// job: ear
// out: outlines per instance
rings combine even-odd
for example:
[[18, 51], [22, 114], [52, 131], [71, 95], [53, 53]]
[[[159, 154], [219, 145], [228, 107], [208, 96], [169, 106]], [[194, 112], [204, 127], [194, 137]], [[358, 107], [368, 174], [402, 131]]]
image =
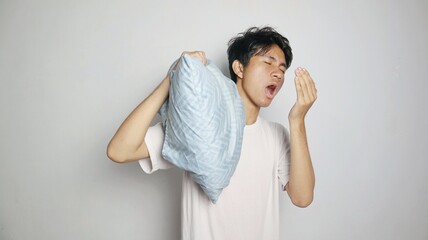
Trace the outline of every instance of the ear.
[[243, 76], [243, 72], [244, 68], [243, 64], [239, 63], [241, 62], [237, 60], [234, 60], [232, 64], [232, 68], [234, 72], [237, 77], [237, 78], [241, 78], [242, 80]]

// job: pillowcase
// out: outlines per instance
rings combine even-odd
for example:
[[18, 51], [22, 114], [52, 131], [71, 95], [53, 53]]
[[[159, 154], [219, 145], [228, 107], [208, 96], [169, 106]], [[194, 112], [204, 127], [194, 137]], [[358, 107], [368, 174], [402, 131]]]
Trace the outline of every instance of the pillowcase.
[[214, 204], [222, 191], [229, 183], [239, 161], [245, 124], [245, 113], [243, 104], [235, 83], [224, 75], [209, 59], [205, 65], [197, 58], [185, 54], [176, 61], [177, 66], [176, 70], [172, 70], [175, 65], [175, 62], [169, 71], [170, 81], [169, 97], [162, 106], [159, 112], [161, 116], [165, 135], [162, 153], [163, 158], [180, 168], [190, 172], [193, 179], [202, 189]]

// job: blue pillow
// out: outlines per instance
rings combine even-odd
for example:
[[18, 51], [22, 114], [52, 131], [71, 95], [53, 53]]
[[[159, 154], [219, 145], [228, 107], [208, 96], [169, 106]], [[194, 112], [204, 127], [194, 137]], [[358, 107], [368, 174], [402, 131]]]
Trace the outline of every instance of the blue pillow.
[[224, 75], [209, 59], [205, 65], [198, 59], [184, 54], [177, 62], [177, 68], [169, 71], [170, 81], [169, 97], [162, 106], [159, 112], [161, 116], [165, 134], [165, 138], [162, 153], [163, 158], [180, 168], [190, 172], [193, 179], [202, 189], [214, 204], [222, 191], [229, 183], [239, 161], [245, 124], [245, 114], [243, 104], [235, 83]]

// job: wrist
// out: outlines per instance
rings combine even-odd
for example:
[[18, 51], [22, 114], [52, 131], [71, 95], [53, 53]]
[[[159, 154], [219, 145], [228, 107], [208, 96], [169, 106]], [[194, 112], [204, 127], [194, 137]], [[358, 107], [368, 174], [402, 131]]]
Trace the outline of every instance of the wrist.
[[304, 123], [305, 116], [304, 115], [298, 116], [290, 116], [289, 114], [288, 118], [289, 122], [294, 124], [299, 124]]
[[301, 118], [289, 118], [289, 124], [291, 128], [297, 128], [304, 127], [305, 123], [304, 121], [304, 117], [299, 117]]

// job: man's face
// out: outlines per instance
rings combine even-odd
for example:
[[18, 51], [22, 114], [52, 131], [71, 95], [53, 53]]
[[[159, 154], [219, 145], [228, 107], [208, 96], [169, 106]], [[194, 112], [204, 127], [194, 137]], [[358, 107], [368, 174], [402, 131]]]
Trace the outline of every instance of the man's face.
[[281, 88], [284, 82], [284, 78], [286, 69], [285, 56], [282, 50], [277, 45], [273, 45], [269, 50], [269, 51], [262, 55], [256, 55], [251, 58], [248, 64], [244, 67], [241, 82], [237, 84], [240, 89], [241, 96], [247, 100], [256, 107], [268, 107]]

